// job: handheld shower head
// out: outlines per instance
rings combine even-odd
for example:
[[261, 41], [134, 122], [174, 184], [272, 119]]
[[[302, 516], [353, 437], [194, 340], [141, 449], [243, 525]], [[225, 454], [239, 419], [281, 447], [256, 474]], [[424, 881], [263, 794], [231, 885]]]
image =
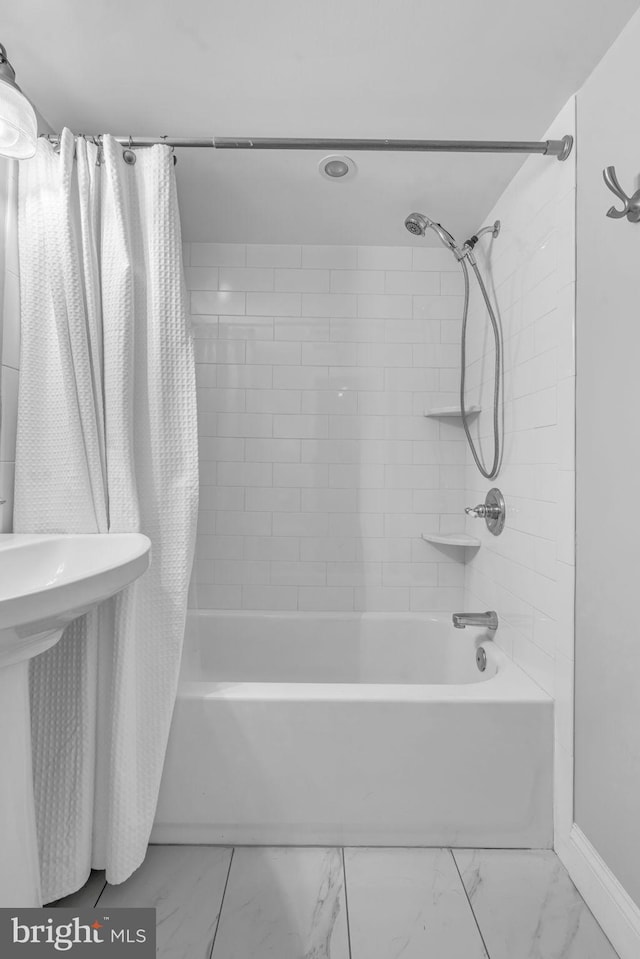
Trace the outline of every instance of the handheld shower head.
[[405, 219], [405, 226], [408, 231], [416, 236], [425, 236], [427, 228], [433, 229], [440, 239], [442, 243], [453, 251], [457, 249], [456, 242], [450, 233], [444, 228], [440, 224], [436, 223], [421, 213], [413, 212]]

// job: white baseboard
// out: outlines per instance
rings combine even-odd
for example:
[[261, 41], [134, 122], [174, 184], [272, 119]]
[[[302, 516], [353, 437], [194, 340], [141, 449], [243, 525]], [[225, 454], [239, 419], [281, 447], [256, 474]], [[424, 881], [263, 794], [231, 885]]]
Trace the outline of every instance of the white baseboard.
[[574, 824], [567, 840], [556, 850], [570, 874], [571, 878], [619, 955], [621, 959], [637, 959], [640, 955], [640, 908], [631, 898], [578, 826]]

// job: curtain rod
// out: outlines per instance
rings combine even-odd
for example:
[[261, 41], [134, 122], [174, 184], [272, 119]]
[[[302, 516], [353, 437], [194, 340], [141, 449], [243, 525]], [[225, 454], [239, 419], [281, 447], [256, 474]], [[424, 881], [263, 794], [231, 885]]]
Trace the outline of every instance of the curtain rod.
[[[561, 161], [569, 157], [573, 144], [573, 136], [566, 135], [561, 140], [531, 141], [480, 141], [444, 140], [334, 139], [299, 138], [231, 138], [219, 137], [199, 138], [118, 136], [114, 138], [121, 144], [132, 148], [163, 144], [174, 147], [254, 150], [313, 150], [333, 152], [355, 151], [422, 152], [517, 153], [537, 154], [557, 157]], [[43, 134], [45, 138], [54, 143], [59, 142], [60, 134]], [[99, 136], [80, 134], [88, 139], [99, 139]]]

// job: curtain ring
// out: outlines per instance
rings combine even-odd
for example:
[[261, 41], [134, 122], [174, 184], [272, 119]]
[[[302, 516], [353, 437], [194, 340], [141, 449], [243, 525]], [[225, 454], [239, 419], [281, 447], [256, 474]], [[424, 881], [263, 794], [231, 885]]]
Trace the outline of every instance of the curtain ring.
[[91, 138], [93, 143], [96, 147], [97, 151], [96, 157], [96, 161], [95, 165], [99, 167], [103, 164], [103, 158], [102, 141], [100, 136], [92, 136]]
[[132, 148], [132, 138], [133, 137], [129, 136], [128, 148], [123, 151], [123, 158], [125, 162], [129, 165], [135, 165], [136, 161], [136, 156]]
[[[176, 166], [177, 164], [177, 157], [175, 154], [175, 147], [176, 146], [172, 145], [170, 147], [173, 160], [173, 165]], [[164, 134], [166, 135], [161, 135], [160, 139], [161, 139], [166, 142], [168, 135]]]

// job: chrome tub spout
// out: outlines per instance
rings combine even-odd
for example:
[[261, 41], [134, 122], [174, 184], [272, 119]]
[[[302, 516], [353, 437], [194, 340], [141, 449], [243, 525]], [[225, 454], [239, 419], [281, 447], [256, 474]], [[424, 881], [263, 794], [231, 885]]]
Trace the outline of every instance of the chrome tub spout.
[[484, 627], [495, 631], [498, 627], [498, 617], [496, 611], [489, 611], [477, 613], [453, 613], [452, 618], [454, 627], [461, 629], [467, 626], [473, 626]]

